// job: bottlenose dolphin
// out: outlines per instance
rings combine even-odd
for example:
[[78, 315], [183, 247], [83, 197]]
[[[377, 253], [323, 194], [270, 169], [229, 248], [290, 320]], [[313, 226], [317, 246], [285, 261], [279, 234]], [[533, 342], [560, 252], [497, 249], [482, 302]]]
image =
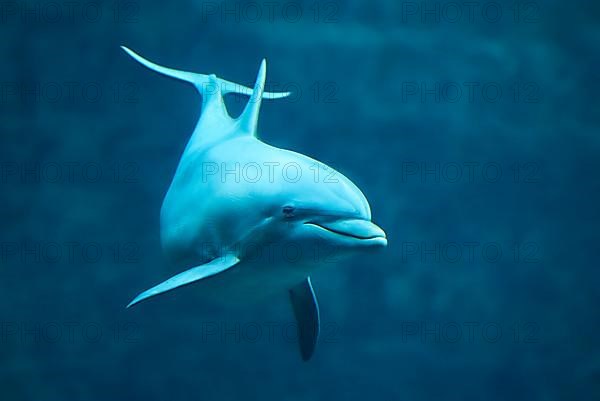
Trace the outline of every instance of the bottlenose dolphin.
[[[193, 84], [202, 96], [202, 112], [195, 129], [184, 151], [162, 206], [160, 216], [162, 247], [167, 257], [178, 266], [187, 270], [139, 294], [128, 306], [185, 285], [195, 283], [207, 296], [227, 302], [245, 302], [288, 290], [298, 329], [301, 357], [306, 361], [312, 356], [319, 332], [319, 310], [309, 275], [319, 267], [339, 261], [342, 257], [387, 246], [386, 233], [371, 221], [371, 210], [365, 196], [349, 179], [324, 164], [304, 155], [268, 145], [257, 138], [257, 124], [262, 98], [277, 99], [291, 94], [265, 92], [266, 60], [262, 61], [253, 89], [210, 75], [187, 72], [160, 66], [145, 59], [126, 47], [121, 47], [133, 58], [151, 70]], [[234, 120], [227, 111], [222, 97], [229, 93], [249, 95], [250, 99], [241, 115]]]

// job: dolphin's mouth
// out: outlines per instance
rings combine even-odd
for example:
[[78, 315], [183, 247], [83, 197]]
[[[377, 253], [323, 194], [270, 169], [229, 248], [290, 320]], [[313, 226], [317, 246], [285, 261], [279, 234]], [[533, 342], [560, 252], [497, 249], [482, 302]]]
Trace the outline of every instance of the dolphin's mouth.
[[348, 219], [344, 220], [337, 220], [329, 222], [318, 222], [310, 221], [303, 224], [310, 225], [334, 234], [355, 239], [364, 241], [371, 240], [376, 240], [379, 242], [385, 242], [387, 245], [387, 240], [385, 232], [379, 227], [370, 221], [359, 219]]

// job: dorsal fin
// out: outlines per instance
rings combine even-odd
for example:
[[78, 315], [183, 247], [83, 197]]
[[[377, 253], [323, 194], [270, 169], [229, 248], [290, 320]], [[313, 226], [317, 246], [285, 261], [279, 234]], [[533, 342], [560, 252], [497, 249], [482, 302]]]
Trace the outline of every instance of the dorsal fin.
[[243, 112], [238, 119], [240, 129], [245, 132], [249, 133], [254, 136], [256, 136], [256, 131], [260, 108], [263, 96], [266, 76], [266, 60], [263, 58], [257, 76], [253, 92]]

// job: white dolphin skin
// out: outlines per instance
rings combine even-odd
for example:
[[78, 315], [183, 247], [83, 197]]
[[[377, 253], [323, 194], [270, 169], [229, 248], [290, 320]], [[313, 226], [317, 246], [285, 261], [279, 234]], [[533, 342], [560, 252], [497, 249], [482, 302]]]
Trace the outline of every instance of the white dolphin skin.
[[[388, 245], [384, 231], [372, 222], [370, 207], [363, 193], [347, 178], [324, 164], [299, 153], [270, 146], [257, 139], [257, 124], [262, 98], [277, 99], [290, 94], [264, 92], [266, 61], [262, 61], [254, 88], [248, 88], [216, 77], [171, 69], [150, 62], [127, 48], [121, 47], [134, 59], [152, 70], [193, 84], [203, 97], [202, 113], [183, 154], [161, 209], [161, 238], [163, 249], [170, 260], [185, 271], [139, 294], [128, 306], [193, 282], [207, 296], [225, 302], [247, 302], [281, 292], [288, 292], [298, 324], [299, 343], [302, 358], [307, 361], [313, 354], [319, 331], [319, 310], [309, 276], [315, 269], [339, 262], [342, 257], [377, 249]], [[223, 94], [236, 93], [251, 96], [241, 116], [236, 119], [230, 117], [223, 101]]]

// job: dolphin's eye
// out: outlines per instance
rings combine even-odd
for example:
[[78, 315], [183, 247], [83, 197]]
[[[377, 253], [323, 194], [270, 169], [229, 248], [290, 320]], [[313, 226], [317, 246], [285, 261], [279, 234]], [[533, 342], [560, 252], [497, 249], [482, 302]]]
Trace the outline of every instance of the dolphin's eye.
[[295, 208], [292, 206], [291, 206], [287, 205], [289, 206], [284, 206], [282, 210], [284, 217], [289, 218], [293, 217], [294, 216]]

